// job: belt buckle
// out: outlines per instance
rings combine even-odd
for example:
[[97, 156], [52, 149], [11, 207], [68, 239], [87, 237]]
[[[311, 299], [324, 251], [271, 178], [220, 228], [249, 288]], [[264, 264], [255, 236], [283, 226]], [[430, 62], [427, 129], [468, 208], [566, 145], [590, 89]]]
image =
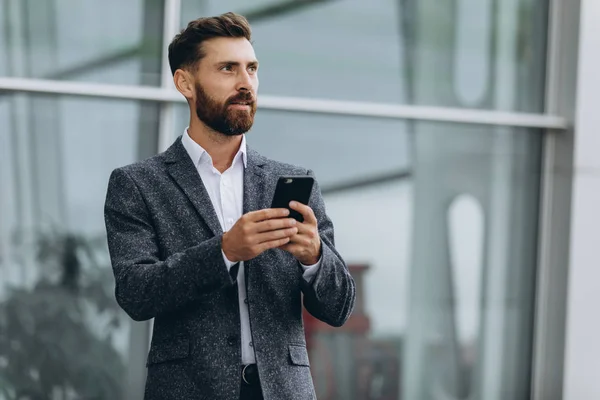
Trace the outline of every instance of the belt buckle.
[[250, 382], [248, 382], [245, 376], [245, 374], [246, 368], [251, 364], [246, 364], [248, 365], [245, 365], [242, 371], [242, 378], [245, 383], [249, 385], [250, 385]]

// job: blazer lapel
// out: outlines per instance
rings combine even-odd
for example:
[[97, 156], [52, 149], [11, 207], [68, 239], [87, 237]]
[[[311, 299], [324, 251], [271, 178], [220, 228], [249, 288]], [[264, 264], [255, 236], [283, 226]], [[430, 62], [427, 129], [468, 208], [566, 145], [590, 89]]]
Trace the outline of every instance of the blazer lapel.
[[221, 226], [207, 191], [193, 162], [181, 142], [181, 136], [175, 142], [165, 153], [165, 161], [167, 165], [167, 171], [186, 195], [203, 220], [204, 220], [216, 237], [223, 233]]
[[268, 186], [267, 172], [264, 169], [266, 162], [265, 158], [251, 148], [247, 148], [247, 167], [244, 174], [243, 207], [243, 214], [269, 207], [270, 205], [268, 196], [272, 195], [271, 190]]

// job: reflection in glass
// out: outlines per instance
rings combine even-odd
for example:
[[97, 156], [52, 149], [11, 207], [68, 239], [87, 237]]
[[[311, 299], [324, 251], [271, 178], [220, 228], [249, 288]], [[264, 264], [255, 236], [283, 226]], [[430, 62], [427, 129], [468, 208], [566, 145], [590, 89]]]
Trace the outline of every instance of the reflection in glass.
[[3, 0], [4, 6], [0, 15], [0, 27], [4, 25], [5, 29], [0, 30], [0, 76], [28, 77], [61, 80], [73, 80], [102, 83], [156, 86], [160, 84], [160, 59], [162, 52], [162, 33], [164, 0], [140, 0], [123, 2], [118, 0], [106, 0], [101, 2], [69, 0], [50, 0], [46, 1], [28, 0]]
[[139, 136], [138, 132], [142, 119], [142, 104], [132, 101], [117, 101], [48, 96], [19, 95], [0, 96], [0, 140], [2, 152], [0, 159], [0, 216], [2, 220], [0, 234], [0, 399], [74, 399], [78, 398], [117, 399], [126, 398], [131, 321], [118, 307], [114, 298], [114, 280], [107, 252], [103, 218], [103, 204], [109, 173], [115, 168], [149, 155], [140, 153], [140, 141], [155, 140], [156, 135]]
[[544, 97], [548, 1], [522, 0], [491, 2], [487, 0], [476, 1], [464, 0], [453, 2], [440, 2], [436, 0], [401, 0], [401, 29], [405, 47], [404, 58], [407, 102], [412, 104], [542, 113]]
[[[531, 360], [537, 239], [536, 232], [539, 198], [542, 137], [539, 132], [518, 129], [426, 123], [416, 124], [414, 179], [413, 249], [410, 263], [408, 323], [404, 341], [402, 398], [412, 400], [465, 399], [529, 399]], [[469, 200], [456, 203], [457, 198]]]
[[[484, 225], [482, 205], [471, 195], [459, 195], [452, 202], [448, 210], [448, 232], [451, 270], [452, 296], [455, 300], [454, 323], [456, 331], [456, 339], [461, 348], [467, 349], [475, 343], [480, 329], [481, 305], [481, 287], [483, 264]], [[460, 245], [469, 242], [471, 246]], [[464, 221], [471, 222], [465, 225]]]
[[[461, 194], [454, 199], [448, 209], [447, 232], [449, 243], [450, 288], [451, 298], [455, 301], [450, 305], [453, 315], [452, 328], [457, 354], [457, 371], [461, 376], [460, 398], [475, 398], [477, 381], [474, 377], [474, 371], [480, 340], [482, 305], [482, 282], [484, 243], [484, 230], [483, 211], [481, 205], [474, 196]], [[465, 247], [464, 243], [471, 243]]]
[[460, 103], [467, 107], [476, 107], [483, 99], [490, 83], [489, 74], [490, 76], [491, 51], [490, 47], [492, 43], [491, 14], [493, 4], [491, 0], [459, 0], [457, 4], [455, 32], [454, 80], [454, 90]]

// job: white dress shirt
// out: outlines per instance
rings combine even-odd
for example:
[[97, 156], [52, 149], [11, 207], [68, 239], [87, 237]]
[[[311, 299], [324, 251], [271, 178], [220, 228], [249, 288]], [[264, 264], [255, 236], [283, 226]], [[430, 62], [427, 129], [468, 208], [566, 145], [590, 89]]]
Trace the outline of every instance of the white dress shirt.
[[[182, 138], [182, 143], [194, 163], [208, 193], [224, 233], [230, 230], [237, 221], [243, 214], [243, 184], [244, 170], [247, 166], [246, 139], [244, 135], [239, 149], [233, 160], [232, 165], [221, 174], [213, 165], [212, 158], [201, 146], [191, 139], [186, 128]], [[252, 336], [249, 319], [248, 307], [245, 301], [247, 295], [246, 290], [244, 264], [240, 262], [237, 278], [238, 290], [238, 300], [240, 313], [241, 331], [241, 344], [242, 364], [248, 364], [255, 363], [255, 356], [252, 341]], [[309, 266], [301, 265], [304, 270], [303, 278], [309, 281], [317, 273], [321, 260], [316, 264]], [[227, 259], [223, 252], [223, 258], [228, 270], [235, 264]]]

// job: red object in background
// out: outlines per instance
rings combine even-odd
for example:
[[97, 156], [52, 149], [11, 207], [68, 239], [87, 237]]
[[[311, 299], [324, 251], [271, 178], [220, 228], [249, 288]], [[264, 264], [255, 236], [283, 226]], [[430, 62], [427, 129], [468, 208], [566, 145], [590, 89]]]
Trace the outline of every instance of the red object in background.
[[365, 310], [364, 274], [370, 269], [368, 265], [350, 265], [349, 270], [355, 281], [356, 287], [356, 297], [355, 306], [351, 316], [342, 327], [334, 328], [313, 317], [304, 308], [303, 315], [307, 348], [311, 363], [311, 371], [319, 400], [400, 400], [400, 355], [401, 338], [391, 338], [391, 340], [370, 340], [370, 320]]
[[369, 269], [369, 265], [349, 265], [349, 270], [355, 281], [356, 291], [356, 297], [355, 306], [352, 314], [346, 323], [342, 327], [334, 328], [310, 315], [304, 308], [303, 315], [308, 352], [313, 348], [312, 344], [314, 335], [318, 332], [327, 332], [350, 333], [357, 336], [366, 337], [370, 329], [370, 322], [368, 317], [365, 312], [364, 305], [364, 292], [363, 275]]

